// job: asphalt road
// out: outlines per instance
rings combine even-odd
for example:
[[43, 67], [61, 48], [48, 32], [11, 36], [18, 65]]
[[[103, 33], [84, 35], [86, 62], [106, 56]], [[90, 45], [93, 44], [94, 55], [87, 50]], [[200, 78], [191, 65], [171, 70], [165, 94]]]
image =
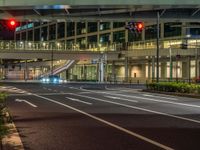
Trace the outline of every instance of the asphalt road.
[[141, 87], [135, 87], [129, 88], [121, 86], [114, 86], [100, 89], [97, 85], [90, 86], [78, 84], [63, 84], [59, 85], [37, 84], [24, 84], [7, 84], [11, 93], [8, 99], [8, 106], [23, 143], [26, 150], [161, 150], [200, 150], [200, 99], [195, 99], [140, 92], [136, 89]]

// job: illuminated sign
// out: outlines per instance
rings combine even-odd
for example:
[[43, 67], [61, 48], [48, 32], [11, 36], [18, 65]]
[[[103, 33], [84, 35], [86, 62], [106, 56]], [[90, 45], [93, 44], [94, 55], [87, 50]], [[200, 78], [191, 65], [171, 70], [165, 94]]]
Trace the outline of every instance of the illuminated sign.
[[28, 29], [33, 28], [34, 24], [32, 23], [28, 24], [27, 24], [23, 26], [17, 27], [15, 31], [17, 32]]

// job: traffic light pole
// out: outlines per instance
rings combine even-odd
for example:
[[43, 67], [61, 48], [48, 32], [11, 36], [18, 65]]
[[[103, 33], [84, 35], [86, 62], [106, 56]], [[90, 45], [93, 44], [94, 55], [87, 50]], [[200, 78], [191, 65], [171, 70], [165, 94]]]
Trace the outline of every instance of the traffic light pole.
[[156, 77], [156, 81], [158, 84], [159, 80], [159, 38], [160, 34], [159, 31], [160, 33], [159, 26], [160, 15], [158, 10], [157, 15], [157, 54], [156, 52], [157, 61], [156, 74], [157, 74]]

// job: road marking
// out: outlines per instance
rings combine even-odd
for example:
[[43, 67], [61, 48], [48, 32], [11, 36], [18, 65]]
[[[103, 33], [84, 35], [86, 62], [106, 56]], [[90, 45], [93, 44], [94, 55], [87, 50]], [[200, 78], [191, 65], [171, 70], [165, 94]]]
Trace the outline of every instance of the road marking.
[[169, 97], [158, 96], [147, 94], [142, 94], [143, 96], [148, 97], [154, 97], [166, 99], [173, 100], [179, 100], [177, 98], [173, 98]]
[[[168, 101], [162, 100], [158, 100], [150, 98], [135, 96], [131, 96], [120, 94], [114, 94], [116, 95], [130, 98], [134, 98], [143, 99], [144, 100], [157, 102], [164, 103], [172, 104], [184, 106], [198, 108], [200, 108], [200, 106], [199, 105], [195, 105], [183, 103]], [[107, 93], [105, 93], [111, 95], [113, 94]]]
[[37, 106], [33, 104], [32, 103], [27, 101], [28, 100], [19, 99], [15, 99], [16, 102], [21, 102], [19, 103], [24, 102], [30, 105], [31, 106], [36, 108]]
[[[198, 105], [187, 104], [185, 103], [174, 102], [162, 100], [158, 100], [144, 97], [135, 96], [131, 95], [132, 96], [120, 94], [115, 93], [115, 95], [114, 93], [115, 97], [116, 95], [124, 97], [133, 98], [143, 99], [144, 100], [157, 102], [164, 103], [172, 104], [184, 106], [198, 108], [200, 108], [200, 106]], [[90, 91], [94, 93], [101, 93], [110, 95], [114, 95], [112, 94], [113, 93], [104, 92], [100, 92], [88, 90], [81, 88], [81, 90], [86, 91]]]
[[67, 97], [66, 98], [72, 101], [74, 101], [86, 104], [88, 105], [92, 105], [93, 104], [88, 102], [82, 101], [78, 99]]
[[125, 101], [133, 102], [137, 103], [139, 101], [134, 100], [126, 99], [118, 97], [108, 96], [103, 96], [105, 97], [118, 100]]
[[192, 122], [200, 124], [200, 121], [196, 120], [183, 117], [173, 115], [157, 111], [155, 111], [148, 109], [143, 108], [130, 105], [120, 103], [116, 102], [109, 101], [98, 98], [88, 96], [71, 93], [68, 93], [68, 94], [77, 96], [86, 98], [93, 99], [95, 100], [109, 103], [122, 106], [125, 107], [139, 110], [152, 113], [161, 115], [170, 117], [183, 120], [186, 121]]
[[46, 100], [57, 104], [73, 110], [80, 113], [93, 119], [101, 122], [114, 128], [126, 133], [135, 137], [139, 139], [147, 142], [152, 144], [165, 150], [174, 150], [174, 149], [157, 142], [141, 135], [126, 129], [122, 127], [110, 122], [95, 116], [81, 110], [71, 106], [65, 104], [52, 99], [48, 98], [35, 94], [32, 95], [36, 95], [34, 96], [41, 98]]
[[92, 92], [79, 92], [79, 94], [87, 94]]

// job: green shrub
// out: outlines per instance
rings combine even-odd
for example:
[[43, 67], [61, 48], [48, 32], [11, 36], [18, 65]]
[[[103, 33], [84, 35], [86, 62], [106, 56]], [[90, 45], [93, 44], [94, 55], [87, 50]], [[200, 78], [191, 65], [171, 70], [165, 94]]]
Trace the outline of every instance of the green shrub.
[[178, 82], [161, 82], [159, 83], [148, 83], [147, 85], [147, 89], [159, 91], [172, 92], [187, 93], [191, 93], [200, 94], [200, 85], [195, 84], [191, 84], [180, 82], [176, 83]]

